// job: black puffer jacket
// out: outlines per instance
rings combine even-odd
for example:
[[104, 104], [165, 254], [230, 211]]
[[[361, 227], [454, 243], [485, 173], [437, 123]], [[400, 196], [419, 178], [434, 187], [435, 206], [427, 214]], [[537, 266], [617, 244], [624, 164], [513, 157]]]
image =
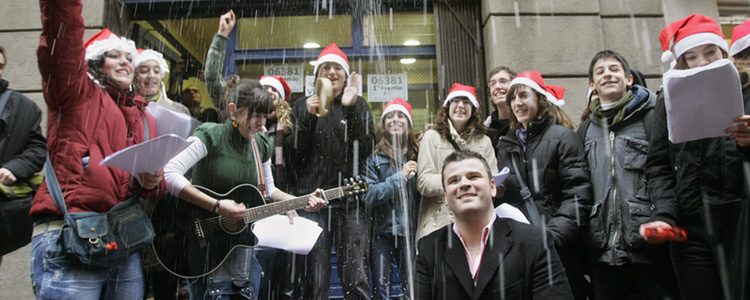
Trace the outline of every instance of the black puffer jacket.
[[[511, 160], [511, 153], [517, 153], [523, 161], [517, 161], [521, 173], [532, 194], [540, 213], [545, 215], [547, 228], [553, 233], [556, 247], [561, 250], [577, 246], [581, 229], [585, 224], [591, 208], [592, 199], [588, 168], [582, 143], [574, 131], [556, 124], [548, 117], [538, 122], [532, 122], [529, 128], [526, 149], [522, 148], [517, 139], [514, 130], [509, 130], [506, 135], [501, 137], [496, 148], [499, 169], [507, 167], [511, 170], [511, 174], [505, 182], [506, 190], [503, 201], [521, 209], [527, 216], [521, 195], [519, 184]], [[535, 164], [536, 172], [531, 169]], [[535, 174], [539, 177], [534, 179]]]
[[639, 233], [639, 226], [650, 219], [655, 207], [647, 190], [644, 170], [649, 146], [648, 140], [651, 123], [653, 119], [653, 111], [657, 95], [642, 87], [635, 85], [632, 90], [633, 96], [628, 104], [624, 107], [626, 111], [623, 120], [611, 126], [605, 131], [600, 119], [593, 114], [581, 124], [578, 133], [583, 139], [590, 171], [594, 203], [591, 211], [586, 238], [591, 247], [591, 258], [596, 261], [615, 266], [627, 263], [656, 263], [663, 262], [667, 253], [664, 245], [656, 246], [647, 245]]
[[[712, 217], [713, 231], [720, 234], [719, 238], [726, 241], [731, 241], [736, 230], [735, 225], [741, 204], [747, 201], [742, 170], [743, 157], [749, 157], [750, 149], [740, 148], [733, 139], [726, 137], [709, 138], [677, 144], [671, 143], [668, 139], [667, 119], [663, 94], [660, 94], [656, 104], [648, 157], [646, 167], [648, 186], [656, 205], [653, 220], [659, 220], [684, 227], [699, 228], [703, 231], [707, 229], [703, 224], [704, 211], [709, 211]], [[745, 114], [750, 110], [750, 90], [743, 90]], [[711, 205], [704, 209], [704, 202]]]
[[[297, 100], [292, 111], [292, 130], [285, 134], [284, 153], [289, 193], [297, 195], [304, 195], [312, 192], [317, 188], [327, 189], [339, 186], [344, 179], [365, 173], [365, 162], [371, 153], [373, 148], [374, 134], [372, 115], [367, 105], [362, 97], [357, 97], [355, 105], [346, 107], [341, 104], [341, 94], [334, 99], [329, 113], [324, 117], [318, 117], [308, 112], [305, 105], [306, 96]], [[336, 206], [337, 201], [330, 204]]]

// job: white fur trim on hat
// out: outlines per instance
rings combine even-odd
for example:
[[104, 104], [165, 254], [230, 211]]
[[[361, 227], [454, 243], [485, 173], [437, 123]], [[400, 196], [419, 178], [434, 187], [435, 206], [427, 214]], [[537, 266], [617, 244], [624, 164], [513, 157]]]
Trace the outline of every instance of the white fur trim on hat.
[[281, 100], [287, 99], [286, 98], [285, 91], [280, 81], [270, 76], [262, 77], [259, 81], [261, 85], [267, 85], [272, 87], [278, 92], [279, 92]]
[[88, 62], [88, 60], [95, 60], [101, 58], [107, 51], [114, 50], [120, 50], [131, 54], [131, 63], [138, 55], [135, 45], [134, 41], [124, 38], [113, 35], [106, 39], [94, 41], [93, 43], [86, 48], [85, 58]]
[[558, 99], [553, 95], [541, 87], [538, 83], [534, 81], [529, 78], [523, 77], [516, 77], [510, 82], [509, 88], [515, 85], [519, 85], [520, 84], [525, 85], [531, 88], [541, 94], [544, 95], [547, 100], [558, 107], [562, 107], [564, 104], [564, 99]]
[[687, 51], [695, 47], [707, 44], [713, 44], [728, 52], [728, 45], [725, 39], [714, 33], [705, 32], [693, 34], [682, 39], [675, 43], [672, 49], [675, 58], [678, 58]]
[[750, 35], [747, 35], [735, 41], [731, 46], [729, 52], [729, 56], [733, 56], [741, 52], [749, 47], [750, 47]]
[[317, 62], [314, 68], [314, 73], [313, 71], [314, 76], [317, 76], [317, 72], [320, 65], [321, 66], [327, 62], [331, 62], [339, 64], [344, 70], [345, 73], [348, 78], [349, 74], [349, 66], [347, 62], [341, 56], [334, 54], [325, 54], [317, 60]]
[[158, 52], [153, 50], [148, 49], [143, 51], [137, 55], [134, 61], [134, 65], [136, 68], [145, 62], [149, 60], [153, 60], [158, 63], [161, 70], [161, 76], [163, 79], [168, 72], [169, 74], [169, 68], [162, 54]]
[[467, 91], [461, 90], [455, 90], [457, 91], [450, 92], [444, 101], [443, 106], [448, 106], [451, 100], [458, 97], [467, 97], [475, 108], [475, 109], [479, 109], [479, 104], [475, 96], [471, 93]]
[[403, 105], [397, 104], [390, 104], [384, 109], [382, 114], [381, 115], [380, 122], [382, 123], [384, 118], [387, 114], [391, 112], [398, 111], [402, 112], [407, 118], [409, 122], [409, 124], [413, 124], [413, 121], [411, 116], [407, 109]]

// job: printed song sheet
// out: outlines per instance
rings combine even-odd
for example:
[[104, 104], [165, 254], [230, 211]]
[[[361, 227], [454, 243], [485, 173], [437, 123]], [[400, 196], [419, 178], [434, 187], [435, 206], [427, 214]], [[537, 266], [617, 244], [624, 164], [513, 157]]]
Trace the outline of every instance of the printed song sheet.
[[167, 162], [186, 148], [191, 143], [180, 137], [174, 134], [168, 134], [151, 139], [145, 142], [130, 146], [114, 153], [108, 156], [100, 162], [100, 165], [118, 168], [127, 172], [132, 175], [136, 175], [143, 172], [153, 173], [163, 169]]
[[724, 130], [733, 124], [733, 119], [744, 114], [743, 100], [739, 75], [731, 61], [727, 59], [720, 59], [705, 66], [684, 70], [670, 70], [664, 74], [663, 79], [669, 138], [672, 143], [680, 143], [707, 138], [725, 136]]

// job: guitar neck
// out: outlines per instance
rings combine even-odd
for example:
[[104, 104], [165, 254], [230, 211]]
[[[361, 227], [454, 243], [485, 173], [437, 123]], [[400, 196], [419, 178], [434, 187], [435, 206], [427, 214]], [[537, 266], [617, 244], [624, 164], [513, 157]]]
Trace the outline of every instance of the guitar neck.
[[[264, 218], [275, 215], [280, 213], [305, 207], [307, 206], [311, 195], [307, 195], [301, 197], [277, 202], [273, 202], [269, 204], [255, 207], [246, 210], [245, 219], [245, 223], [251, 223]], [[342, 197], [344, 196], [343, 188], [339, 187], [324, 191], [322, 199], [330, 200]]]

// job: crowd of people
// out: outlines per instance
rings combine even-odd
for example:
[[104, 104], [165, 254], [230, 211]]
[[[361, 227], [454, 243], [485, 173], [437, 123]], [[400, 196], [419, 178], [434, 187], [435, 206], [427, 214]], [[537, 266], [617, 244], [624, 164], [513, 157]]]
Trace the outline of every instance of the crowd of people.
[[[0, 46], [0, 182], [4, 187], [24, 182], [42, 170], [46, 158], [62, 193], [58, 197], [49, 180], [32, 193], [28, 220], [15, 222], [17, 227], [33, 225], [22, 240], [31, 238], [31, 281], [37, 299], [175, 299], [183, 286], [191, 299], [329, 299], [333, 247], [344, 299], [391, 299], [397, 267], [402, 299], [750, 299], [747, 287], [750, 264], [750, 213], [748, 173], [742, 172], [750, 153], [750, 20], [736, 27], [729, 46], [716, 20], [696, 13], [665, 26], [660, 37], [665, 60], [676, 70], [697, 69], [723, 59], [732, 59], [740, 78], [745, 113], [727, 122], [726, 135], [680, 143], [670, 142], [665, 87], [652, 91], [622, 55], [612, 50], [597, 51], [588, 67], [587, 109], [578, 125], [561, 108], [570, 100], [563, 87], [549, 84], [533, 66], [519, 74], [502, 65], [491, 70], [486, 78], [492, 114], [481, 117], [481, 98], [472, 85], [453, 83], [428, 130], [415, 131], [411, 103], [398, 97], [389, 102], [377, 119], [358, 90], [360, 76], [352, 70], [346, 54], [334, 43], [319, 52], [313, 75], [331, 81], [333, 99], [329, 107], [317, 94], [292, 100], [292, 91], [283, 77], [258, 75], [258, 80], [223, 75], [224, 52], [237, 20], [232, 10], [219, 17], [219, 28], [209, 47], [204, 75], [213, 109], [201, 109], [199, 90], [187, 87], [179, 98], [164, 77], [171, 70], [161, 52], [137, 48], [134, 42], [104, 29], [85, 41], [81, 1], [40, 0], [42, 31], [37, 54], [48, 114], [46, 139], [40, 131], [41, 110], [1, 79], [7, 57]], [[105, 213], [126, 199], [139, 198], [145, 208], [169, 196], [234, 223], [248, 218], [245, 203], [209, 195], [199, 186], [223, 195], [242, 183], [254, 186], [269, 203], [309, 196], [306, 208], [286, 212], [290, 223], [302, 216], [317, 223], [323, 230], [309, 254], [302, 256], [279, 250], [239, 247], [206, 275], [183, 280], [166, 271], [145, 266], [148, 255], [139, 250], [108, 266], [91, 266], [71, 255], [63, 233], [70, 225], [53, 198], [62, 197], [68, 213]], [[195, 119], [188, 147], [169, 161], [162, 171], [133, 174], [99, 164], [105, 157], [123, 148], [157, 137], [157, 122], [147, 108], [150, 102]], [[367, 193], [329, 200], [322, 191], [342, 186], [344, 178], [361, 176], [368, 186]], [[684, 228], [687, 240], [655, 233], [678, 233]], [[510, 175], [503, 181], [495, 175], [506, 169]], [[184, 254], [186, 260], [204, 260]]]

